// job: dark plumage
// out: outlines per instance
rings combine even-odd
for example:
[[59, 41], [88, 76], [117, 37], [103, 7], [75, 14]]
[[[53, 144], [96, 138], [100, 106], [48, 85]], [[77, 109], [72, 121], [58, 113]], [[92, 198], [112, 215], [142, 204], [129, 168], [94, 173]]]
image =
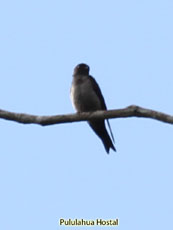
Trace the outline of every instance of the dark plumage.
[[[97, 83], [93, 77], [89, 75], [89, 66], [85, 64], [81, 64], [77, 65], [74, 70], [71, 91], [71, 99], [74, 106], [78, 113], [79, 112], [85, 112], [101, 110], [107, 110], [105, 102], [103, 96], [99, 87]], [[103, 143], [107, 153], [109, 153], [110, 148], [112, 148], [115, 152], [116, 150], [112, 142], [113, 139], [114, 142], [114, 139], [108, 119], [107, 121], [109, 129], [111, 134], [112, 140], [111, 139], [106, 129], [105, 122], [105, 120], [99, 120], [95, 121], [90, 121], [88, 122], [90, 126], [98, 136], [99, 136]]]

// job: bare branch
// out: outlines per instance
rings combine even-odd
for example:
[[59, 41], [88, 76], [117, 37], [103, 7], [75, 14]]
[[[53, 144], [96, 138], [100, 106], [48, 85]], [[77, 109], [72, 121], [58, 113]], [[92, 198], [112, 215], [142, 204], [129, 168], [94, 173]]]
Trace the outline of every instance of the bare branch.
[[39, 116], [21, 113], [17, 113], [9, 112], [4, 110], [0, 110], [0, 118], [8, 120], [14, 121], [25, 124], [36, 124], [44, 126], [49, 125], [64, 123], [92, 120], [97, 119], [119, 118], [132, 117], [136, 117], [151, 118], [160, 121], [168, 123], [173, 124], [173, 116], [171, 116], [167, 114], [152, 110], [133, 105], [130, 106], [123, 109], [122, 109], [103, 111], [98, 111], [90, 113], [80, 113], [64, 115], [46, 116]]

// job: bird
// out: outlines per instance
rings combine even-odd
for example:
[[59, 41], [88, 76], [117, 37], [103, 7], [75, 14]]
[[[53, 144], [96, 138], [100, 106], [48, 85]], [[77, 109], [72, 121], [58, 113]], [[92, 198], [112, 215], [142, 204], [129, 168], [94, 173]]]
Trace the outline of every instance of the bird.
[[[73, 77], [72, 83], [70, 91], [70, 95], [72, 103], [73, 106], [78, 113], [85, 112], [92, 112], [100, 110], [107, 110], [107, 109], [104, 98], [101, 91], [99, 86], [96, 81], [89, 73], [90, 69], [88, 65], [83, 63], [82, 63], [80, 64], [79, 64], [74, 68]], [[101, 140], [102, 141], [104, 146], [107, 153], [109, 153], [109, 152], [111, 148], [113, 151], [117, 151], [113, 143], [114, 139], [110, 124], [107, 118], [107, 123], [110, 131], [111, 137], [111, 139], [109, 135], [106, 128], [104, 119], [98, 119], [100, 120], [88, 121], [88, 122], [90, 126], [97, 135]]]

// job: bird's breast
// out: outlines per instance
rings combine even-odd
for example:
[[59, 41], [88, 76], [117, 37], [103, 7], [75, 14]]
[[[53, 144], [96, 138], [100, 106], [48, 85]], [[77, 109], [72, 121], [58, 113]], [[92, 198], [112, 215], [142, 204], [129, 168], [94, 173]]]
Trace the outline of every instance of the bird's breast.
[[73, 104], [75, 108], [78, 112], [83, 112], [92, 111], [101, 110], [101, 104], [99, 99], [97, 95], [92, 86], [92, 84], [88, 76], [84, 76], [79, 78], [74, 78], [72, 83], [71, 92], [71, 99]]

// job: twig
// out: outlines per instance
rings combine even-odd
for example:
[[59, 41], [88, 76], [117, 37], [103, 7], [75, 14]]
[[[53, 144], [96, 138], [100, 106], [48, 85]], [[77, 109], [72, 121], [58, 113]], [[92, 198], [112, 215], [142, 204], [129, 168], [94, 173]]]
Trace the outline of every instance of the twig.
[[21, 113], [19, 113], [9, 112], [4, 110], [0, 110], [0, 118], [8, 120], [14, 121], [25, 124], [36, 124], [44, 126], [49, 125], [64, 123], [68, 123], [72, 122], [83, 121], [98, 119], [118, 118], [133, 117], [137, 117], [150, 118], [171, 124], [173, 124], [173, 116], [160, 112], [148, 109], [133, 105], [132, 105], [122, 109], [111, 110], [105, 111], [100, 111], [84, 113], [69, 114], [65, 115], [43, 116], [39, 116]]

